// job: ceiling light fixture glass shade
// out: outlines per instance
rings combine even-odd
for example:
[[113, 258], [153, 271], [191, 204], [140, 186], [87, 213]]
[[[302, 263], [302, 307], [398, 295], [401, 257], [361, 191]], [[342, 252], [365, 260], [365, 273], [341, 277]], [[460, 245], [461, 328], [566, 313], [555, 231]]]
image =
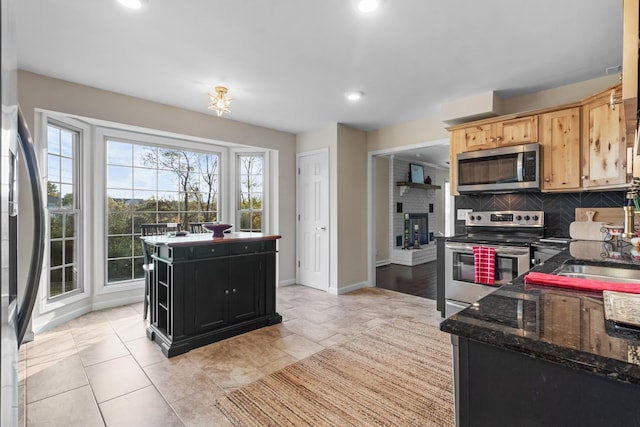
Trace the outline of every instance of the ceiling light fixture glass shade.
[[208, 108], [215, 111], [219, 118], [224, 113], [231, 113], [230, 105], [232, 98], [226, 96], [228, 89], [223, 86], [215, 86], [215, 93], [208, 93], [210, 100]]
[[359, 91], [350, 91], [345, 93], [345, 97], [350, 101], [354, 102], [360, 100], [363, 95], [363, 92]]
[[379, 1], [377, 0], [360, 0], [358, 3], [358, 7], [361, 12], [368, 13], [375, 11], [378, 7], [379, 5]]
[[122, 5], [130, 9], [140, 9], [147, 0], [118, 0]]

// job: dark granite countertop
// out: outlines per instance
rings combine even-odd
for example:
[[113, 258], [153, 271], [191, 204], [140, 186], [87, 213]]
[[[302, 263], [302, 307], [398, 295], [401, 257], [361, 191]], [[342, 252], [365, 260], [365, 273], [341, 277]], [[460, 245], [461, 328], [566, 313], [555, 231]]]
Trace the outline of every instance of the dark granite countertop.
[[164, 245], [172, 247], [178, 247], [199, 246], [215, 244], [269, 240], [276, 240], [282, 237], [279, 235], [270, 235], [262, 233], [238, 232], [224, 233], [224, 237], [213, 237], [211, 233], [200, 233], [188, 234], [185, 236], [176, 236], [166, 235], [145, 237], [144, 240], [151, 244], [158, 245]]
[[[602, 293], [570, 290], [546, 286], [524, 285], [525, 274], [480, 300], [475, 304], [443, 321], [440, 325], [442, 331], [529, 355], [626, 382], [640, 384], [640, 331], [618, 328], [604, 318]], [[630, 256], [630, 244], [618, 251], [615, 246], [601, 242], [570, 242], [569, 247], [532, 270], [546, 273], [550, 273], [568, 260], [595, 263], [611, 263], [640, 270], [640, 261]]]

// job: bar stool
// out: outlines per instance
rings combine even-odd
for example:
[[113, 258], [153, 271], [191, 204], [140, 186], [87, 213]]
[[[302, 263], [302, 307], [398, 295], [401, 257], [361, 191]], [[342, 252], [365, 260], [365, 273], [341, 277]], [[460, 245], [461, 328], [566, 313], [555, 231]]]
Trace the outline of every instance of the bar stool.
[[205, 233], [208, 231], [202, 227], [203, 222], [190, 222], [189, 225], [190, 233], [197, 233], [195, 234], [201, 233]]
[[150, 236], [166, 235], [170, 229], [174, 229], [180, 230], [180, 224], [172, 223], [156, 223], [154, 224], [141, 224], [141, 240], [144, 259], [143, 268], [145, 276], [145, 286], [144, 309], [143, 318], [146, 320], [150, 303], [150, 288], [153, 281], [154, 266], [149, 246], [146, 242], [144, 238]]

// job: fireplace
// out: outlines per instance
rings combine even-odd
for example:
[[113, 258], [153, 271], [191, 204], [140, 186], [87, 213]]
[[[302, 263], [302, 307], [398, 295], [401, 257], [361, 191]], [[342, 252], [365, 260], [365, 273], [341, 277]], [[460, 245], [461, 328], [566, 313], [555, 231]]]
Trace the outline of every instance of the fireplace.
[[411, 214], [405, 214], [405, 247], [413, 248], [416, 238], [420, 246], [429, 244], [429, 235], [430, 235], [428, 227], [428, 213], [415, 213]]

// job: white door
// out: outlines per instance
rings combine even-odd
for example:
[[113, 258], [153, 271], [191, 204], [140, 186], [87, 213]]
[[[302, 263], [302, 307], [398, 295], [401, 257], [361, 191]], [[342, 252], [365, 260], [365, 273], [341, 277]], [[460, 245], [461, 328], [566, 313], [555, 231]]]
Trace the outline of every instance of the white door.
[[328, 150], [298, 154], [297, 200], [298, 220], [297, 244], [298, 262], [298, 283], [325, 291], [329, 289], [329, 190], [329, 159]]

